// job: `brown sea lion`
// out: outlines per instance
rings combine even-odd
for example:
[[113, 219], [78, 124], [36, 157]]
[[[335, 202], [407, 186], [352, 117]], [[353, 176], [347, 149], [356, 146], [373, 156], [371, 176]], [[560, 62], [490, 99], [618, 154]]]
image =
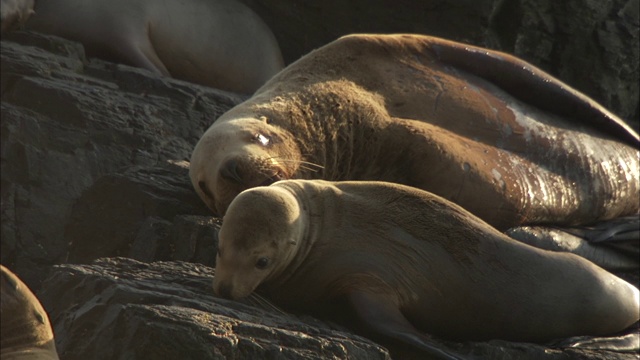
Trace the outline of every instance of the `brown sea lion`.
[[427, 190], [455, 202], [501, 230], [524, 224], [550, 223], [568, 225], [583, 224], [635, 213], [639, 210], [640, 158], [637, 134], [621, 120], [592, 100], [528, 63], [507, 54], [422, 35], [353, 35], [341, 38], [305, 56], [276, 75], [251, 98], [223, 115], [205, 133], [192, 153], [190, 176], [197, 193], [212, 210], [221, 215], [235, 196], [244, 189], [268, 184], [281, 179], [376, 180], [400, 183]]
[[435, 355], [452, 358], [457, 356], [439, 350], [422, 332], [457, 340], [479, 340], [498, 339], [534, 342], [579, 335], [604, 335], [625, 329], [640, 318], [638, 289], [590, 262], [573, 254], [545, 251], [511, 239], [461, 207], [438, 196], [409, 186], [380, 182], [328, 182], [320, 180], [285, 180], [269, 186], [250, 189], [239, 194], [230, 205], [219, 233], [219, 246], [213, 287], [218, 295], [233, 299], [243, 298], [257, 289], [285, 309], [305, 312], [334, 311], [333, 305], [345, 303], [372, 332], [413, 345]]
[[1, 278], [0, 283], [1, 288], [0, 309], [2, 338], [1, 336], [0, 357], [4, 360], [49, 360], [58, 359], [54, 341], [53, 331], [47, 314], [38, 300], [26, 285], [14, 274], [4, 266], [0, 265]]
[[1, 23], [0, 28], [0, 32], [4, 33], [8, 31], [19, 27], [33, 14], [34, 0], [1, 0], [0, 5], [0, 19]]
[[248, 94], [252, 93], [283, 67], [281, 52], [274, 36], [266, 24], [250, 9], [237, 0], [136, 1], [122, 0], [37, 0], [35, 8], [36, 14], [25, 24], [28, 29], [56, 35], [80, 42], [85, 46], [89, 54], [147, 69], [153, 72], [229, 91]]

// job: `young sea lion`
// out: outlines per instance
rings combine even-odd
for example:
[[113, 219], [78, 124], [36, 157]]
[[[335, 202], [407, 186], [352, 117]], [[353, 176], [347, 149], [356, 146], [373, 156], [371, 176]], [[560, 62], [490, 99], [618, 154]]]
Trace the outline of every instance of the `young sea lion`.
[[233, 198], [243, 190], [282, 179], [375, 180], [400, 183], [427, 190], [454, 202], [501, 230], [524, 224], [578, 225], [637, 213], [639, 208], [640, 177], [640, 157], [637, 134], [620, 119], [592, 100], [528, 63], [507, 54], [422, 35], [353, 35], [341, 38], [305, 56], [276, 75], [251, 98], [220, 117], [205, 133], [194, 149], [191, 160], [190, 175], [194, 188], [204, 202], [217, 214], [222, 215]]
[[258, 288], [273, 301], [286, 309], [307, 312], [323, 311], [345, 300], [369, 330], [438, 355], [456, 357], [451, 354], [442, 354], [422, 332], [457, 340], [479, 340], [498, 339], [533, 342], [580, 335], [604, 335], [625, 329], [640, 318], [638, 289], [590, 262], [572, 254], [546, 251], [515, 241], [456, 204], [429, 192], [398, 184], [379, 182], [329, 182], [318, 180], [290, 180], [244, 191], [233, 200], [226, 214], [220, 231], [214, 290], [220, 296], [233, 299], [245, 297]]

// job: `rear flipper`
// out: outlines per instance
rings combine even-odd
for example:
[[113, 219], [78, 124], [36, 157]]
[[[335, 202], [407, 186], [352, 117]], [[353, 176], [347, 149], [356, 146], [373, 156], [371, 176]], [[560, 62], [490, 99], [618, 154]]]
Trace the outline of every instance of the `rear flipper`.
[[637, 353], [640, 349], [640, 333], [635, 332], [629, 334], [613, 337], [600, 337], [582, 336], [567, 338], [553, 344], [551, 345], [555, 347], [568, 347], [585, 349], [606, 350], [621, 352]]
[[605, 269], [612, 271], [626, 271], [640, 269], [640, 216], [635, 215], [601, 222], [595, 224], [591, 226], [565, 228], [546, 226], [525, 226], [508, 229], [505, 233], [514, 239], [545, 250], [570, 252], [585, 258]]
[[360, 291], [352, 291], [346, 295], [349, 302], [364, 325], [371, 331], [375, 333], [386, 337], [412, 346], [437, 359], [460, 360], [463, 358], [433, 341], [427, 336], [421, 333], [411, 325], [398, 308], [396, 304], [383, 294], [376, 294]]

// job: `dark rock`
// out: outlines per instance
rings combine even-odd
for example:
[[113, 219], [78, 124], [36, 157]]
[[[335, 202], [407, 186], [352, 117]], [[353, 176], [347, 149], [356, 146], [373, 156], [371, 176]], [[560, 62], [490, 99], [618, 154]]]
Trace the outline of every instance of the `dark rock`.
[[[201, 220], [188, 215], [207, 216], [209, 211], [195, 194], [188, 177], [188, 162], [170, 162], [157, 167], [131, 166], [123, 172], [106, 175], [99, 179], [79, 197], [72, 210], [64, 236], [69, 242], [69, 261], [75, 263], [85, 263], [100, 257], [111, 256], [129, 256], [136, 259], [149, 261], [156, 260], [181, 260], [210, 259], [208, 264], [213, 264], [212, 260], [215, 255], [215, 244], [212, 243], [207, 255], [205, 249], [206, 245], [197, 243], [212, 240], [212, 235], [208, 237], [204, 234], [214, 232], [214, 220]], [[201, 254], [196, 254], [196, 248], [203, 250]], [[178, 229], [172, 230], [174, 220]]]

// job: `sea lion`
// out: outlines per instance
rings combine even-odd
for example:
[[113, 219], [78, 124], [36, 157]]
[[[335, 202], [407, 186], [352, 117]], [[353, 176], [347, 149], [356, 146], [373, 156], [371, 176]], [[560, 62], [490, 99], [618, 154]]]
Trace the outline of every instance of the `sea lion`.
[[221, 116], [204, 134], [193, 151], [190, 169], [191, 182], [201, 199], [217, 214], [222, 215], [233, 198], [243, 190], [283, 179], [376, 180], [406, 184], [432, 192], [457, 203], [500, 230], [520, 225], [549, 223], [567, 225], [584, 224], [635, 213], [639, 210], [640, 158], [638, 135], [620, 119], [589, 98], [526, 62], [507, 54], [422, 35], [351, 35], [339, 39], [306, 55], [277, 74], [249, 99]]
[[165, 1], [142, 0], [138, 1], [120, 0], [37, 0], [34, 14], [26, 24], [26, 28], [59, 36], [81, 42], [91, 55], [122, 62], [168, 76], [237, 93], [251, 94], [272, 76], [283, 68], [283, 60], [276, 39], [266, 24], [251, 10], [237, 0], [205, 0]]
[[1, 296], [0, 300], [1, 328], [2, 334], [0, 350], [1, 358], [5, 360], [57, 360], [58, 356], [56, 351], [53, 333], [47, 313], [33, 293], [19, 278], [4, 266], [0, 264], [1, 282]]
[[3, 33], [22, 26], [27, 19], [34, 13], [33, 6], [34, 8], [34, 0], [2, 0], [0, 3], [0, 21], [1, 19], [0, 32]]
[[604, 335], [625, 329], [639, 319], [639, 292], [635, 287], [579, 256], [542, 250], [511, 239], [461, 207], [443, 198], [419, 189], [394, 183], [353, 181], [332, 183], [320, 180], [284, 180], [267, 187], [256, 187], [240, 193], [230, 204], [219, 233], [219, 244], [213, 288], [217, 295], [233, 299], [243, 298], [257, 289], [284, 309], [309, 313], [338, 311], [331, 306], [344, 302], [372, 332], [412, 345], [436, 355], [457, 358], [433, 345], [423, 332], [454, 340], [477, 340], [500, 339], [515, 341], [538, 342], [578, 335]]

